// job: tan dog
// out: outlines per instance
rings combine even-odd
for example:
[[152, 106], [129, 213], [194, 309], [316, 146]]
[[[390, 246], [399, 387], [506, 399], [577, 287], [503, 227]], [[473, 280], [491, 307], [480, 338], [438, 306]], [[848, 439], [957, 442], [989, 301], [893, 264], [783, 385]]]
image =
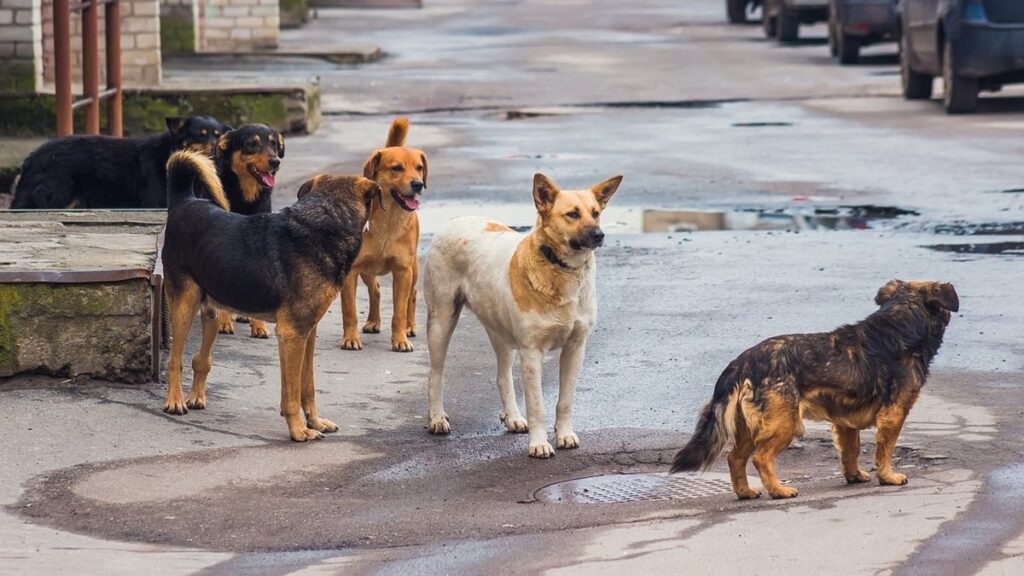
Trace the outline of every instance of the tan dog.
[[[427, 332], [431, 368], [428, 388], [430, 433], [446, 434], [451, 430], [443, 405], [443, 371], [448, 346], [464, 305], [469, 307], [485, 327], [497, 357], [497, 382], [503, 407], [500, 418], [509, 432], [529, 432], [529, 457], [548, 458], [554, 454], [547, 437], [541, 381], [542, 358], [547, 351], [561, 348], [558, 398], [555, 425], [556, 446], [568, 449], [580, 446], [572, 425], [572, 407], [576, 379], [583, 361], [587, 339], [597, 313], [594, 250], [604, 243], [599, 218], [623, 178], [615, 176], [588, 189], [560, 191], [546, 175], [535, 175], [533, 195], [538, 214], [537, 225], [526, 237], [503, 225], [483, 218], [467, 217], [454, 219], [434, 240], [425, 262], [425, 297], [428, 311]], [[521, 417], [512, 383], [512, 366], [516, 352], [520, 355], [527, 419]]]
[[415, 211], [419, 206], [421, 193], [426, 186], [428, 169], [425, 155], [422, 151], [404, 146], [409, 127], [408, 119], [398, 117], [391, 125], [385, 147], [374, 152], [364, 166], [364, 176], [376, 182], [383, 189], [383, 199], [372, 211], [368, 228], [364, 233], [361, 251], [342, 289], [341, 295], [344, 330], [341, 347], [348, 350], [360, 350], [362, 345], [357, 328], [358, 316], [356, 305], [357, 277], [361, 278], [368, 289], [370, 308], [367, 321], [361, 330], [365, 333], [379, 333], [381, 328], [380, 290], [378, 276], [393, 274], [392, 351], [411, 352], [414, 347], [408, 339], [416, 334], [416, 286], [418, 275], [417, 251], [419, 238], [419, 222]]

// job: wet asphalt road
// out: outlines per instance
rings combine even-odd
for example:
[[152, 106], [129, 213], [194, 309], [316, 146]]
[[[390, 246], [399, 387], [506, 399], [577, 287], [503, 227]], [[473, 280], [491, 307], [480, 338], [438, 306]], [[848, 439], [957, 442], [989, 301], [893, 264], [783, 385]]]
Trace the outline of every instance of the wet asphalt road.
[[[1019, 573], [1024, 546], [1019, 505], [1024, 361], [1021, 256], [934, 251], [929, 245], [1022, 241], [1019, 235], [962, 237], [935, 230], [1024, 221], [1019, 164], [1024, 91], [1009, 89], [972, 117], [945, 117], [936, 102], [908, 103], [898, 98], [892, 46], [871, 48], [866, 65], [842, 68], [828, 62], [820, 26], [797, 46], [781, 47], [762, 41], [758, 27], [726, 27], [719, 1], [576, 2], [429, 2], [423, 11], [329, 11], [287, 41], [325, 43], [352, 38], [379, 44], [390, 57], [358, 69], [308, 61], [237, 65], [235, 74], [320, 74], [324, 89], [325, 124], [314, 136], [290, 139], [276, 201], [286, 205], [300, 182], [319, 171], [354, 173], [383, 138], [393, 113], [412, 118], [411, 144], [426, 150], [431, 161], [420, 252], [447, 216], [469, 211], [529, 226], [529, 181], [542, 170], [567, 187], [586, 186], [618, 171], [627, 175], [605, 226], [617, 230], [599, 256], [599, 322], [592, 337], [577, 393], [576, 426], [584, 446], [546, 461], [528, 460], [525, 437], [502, 433], [491, 352], [481, 327], [467, 314], [452, 342], [447, 394], [454, 433], [441, 439], [425, 433], [426, 342], [407, 356], [389, 352], [387, 335], [366, 336], [362, 353], [341, 352], [338, 308], [321, 323], [317, 370], [320, 409], [342, 427], [339, 434], [307, 447], [290, 444], [278, 412], [275, 344], [235, 336], [218, 340], [208, 409], [179, 418], [163, 415], [161, 386], [62, 385], [36, 377], [3, 382], [2, 461], [18, 463], [0, 471], [0, 573], [80, 571], [220, 574], [677, 572], [696, 566], [703, 572]], [[901, 461], [913, 483], [908, 488], [847, 487], [839, 481], [827, 430], [819, 425], [781, 459], [782, 474], [802, 490], [796, 502], [736, 503], [727, 494], [690, 501], [604, 505], [552, 504], [533, 501], [537, 490], [562, 480], [618, 472], [658, 472], [688, 433], [720, 370], [739, 351], [772, 334], [826, 330], [869, 314], [875, 289], [892, 277], [944, 279], [955, 283], [962, 299], [926, 392], [901, 439]], [[897, 207], [917, 212], [861, 231], [638, 233], [640, 213], [647, 208], [747, 210], [863, 204]], [[550, 420], [557, 388], [554, 357], [547, 359], [544, 382]], [[188, 74], [217, 73], [190, 64]]]

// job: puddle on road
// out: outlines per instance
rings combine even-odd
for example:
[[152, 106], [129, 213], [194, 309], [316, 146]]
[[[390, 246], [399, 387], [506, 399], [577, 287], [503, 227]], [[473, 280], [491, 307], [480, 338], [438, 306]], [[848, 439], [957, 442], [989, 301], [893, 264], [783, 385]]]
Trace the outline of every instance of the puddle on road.
[[789, 127], [795, 125], [791, 122], [779, 121], [761, 121], [759, 122], [740, 122], [734, 123], [730, 126], [737, 127]]
[[[901, 217], [918, 215], [914, 211], [888, 206], [863, 205], [847, 206], [811, 206], [797, 203], [791, 206], [775, 208], [748, 208], [732, 210], [675, 210], [609, 206], [602, 216], [602, 227], [610, 234], [666, 233], [730, 230], [857, 230], [876, 228]], [[458, 203], [431, 202], [420, 209], [421, 230], [425, 234], [438, 233], [451, 218], [472, 215], [488, 217], [521, 231], [528, 231], [534, 224], [537, 216], [532, 204], [503, 204], [462, 202]]]
[[1024, 222], [986, 223], [972, 223], [959, 221], [948, 224], [942, 224], [935, 226], [934, 232], [938, 234], [963, 235], [1024, 235]]
[[1024, 242], [995, 242], [993, 243], [973, 243], [951, 244], [939, 244], [926, 246], [928, 248], [937, 251], [964, 254], [992, 254], [1024, 256]]

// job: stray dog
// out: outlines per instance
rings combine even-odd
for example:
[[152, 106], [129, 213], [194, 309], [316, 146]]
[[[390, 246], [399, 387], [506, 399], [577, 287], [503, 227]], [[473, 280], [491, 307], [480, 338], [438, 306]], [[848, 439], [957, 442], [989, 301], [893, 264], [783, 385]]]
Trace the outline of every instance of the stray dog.
[[69, 136], [55, 139], [41, 146], [25, 160], [12, 203], [11, 209], [126, 208], [163, 208], [167, 206], [167, 183], [165, 167], [173, 151], [188, 149], [212, 156], [219, 137], [231, 128], [207, 116], [182, 118], [178, 117], [166, 118], [167, 133], [141, 138], [115, 138], [107, 136]]
[[[320, 438], [324, 432], [337, 432], [337, 425], [319, 416], [315, 401], [314, 356], [317, 324], [335, 298], [358, 253], [372, 200], [381, 196], [380, 188], [370, 180], [359, 177], [320, 175], [301, 185], [298, 202], [276, 213], [247, 216], [225, 211], [215, 203], [193, 196], [193, 185], [204, 188], [207, 195], [224, 198], [212, 160], [188, 151], [175, 153], [168, 162], [169, 206], [162, 257], [172, 339], [168, 368], [168, 390], [164, 411], [171, 414], [186, 414], [189, 408], [202, 410], [206, 405], [206, 382], [212, 361], [212, 348], [218, 332], [217, 311], [225, 309], [275, 323], [281, 367], [281, 409], [292, 440], [303, 441]], [[181, 381], [184, 346], [194, 318], [201, 308], [202, 342], [192, 361], [194, 379], [188, 398], [184, 398]]]
[[[533, 196], [538, 214], [536, 227], [525, 237], [506, 226], [478, 217], [455, 218], [434, 240], [425, 262], [424, 290], [428, 313], [427, 328], [430, 360], [429, 391], [429, 431], [434, 434], [447, 434], [451, 428], [443, 406], [443, 371], [448, 346], [464, 305], [469, 307], [485, 327], [497, 358], [497, 382], [502, 404], [501, 419], [509, 432], [529, 432], [529, 457], [550, 458], [554, 451], [547, 439], [541, 377], [543, 354], [561, 347], [559, 393], [556, 411], [555, 430], [557, 448], [577, 448], [580, 442], [572, 427], [573, 394], [589, 333], [596, 319], [595, 249], [604, 243], [599, 217], [621, 183], [622, 176], [615, 176], [587, 190], [561, 190], [547, 177], [539, 173], [534, 177]], [[521, 418], [512, 384], [512, 366], [516, 351], [520, 354], [527, 419]]]
[[[284, 140], [280, 133], [262, 124], [247, 124], [223, 134], [216, 142], [216, 164], [221, 183], [232, 212], [247, 215], [272, 212], [272, 195], [276, 180], [276, 175], [285, 151]], [[269, 338], [269, 330], [266, 322], [239, 317], [239, 321], [250, 322], [251, 338]], [[235, 327], [230, 312], [222, 311], [219, 315], [219, 331], [223, 334], [235, 334]]]
[[428, 168], [425, 154], [420, 150], [404, 147], [410, 124], [404, 117], [393, 120], [384, 148], [375, 151], [364, 165], [364, 176], [377, 182], [385, 192], [385, 201], [372, 211], [369, 227], [364, 233], [362, 249], [342, 290], [343, 334], [341, 348], [351, 350], [360, 350], [362, 345], [357, 329], [356, 289], [357, 278], [361, 277], [368, 290], [370, 308], [367, 321], [361, 330], [366, 333], [379, 333], [381, 328], [380, 290], [377, 276], [393, 274], [392, 350], [402, 352], [414, 351], [409, 338], [416, 334], [416, 285], [419, 273], [417, 255], [419, 236], [419, 224], [416, 212], [420, 203], [420, 195], [426, 186]]
[[730, 438], [736, 444], [727, 457], [734, 491], [740, 499], [758, 498], [760, 491], [748, 487], [746, 464], [751, 455], [762, 482], [772, 498], [796, 497], [798, 489], [783, 486], [776, 475], [774, 460], [803, 430], [802, 417], [831, 422], [834, 441], [847, 483], [869, 482], [870, 475], [859, 468], [860, 430], [877, 426], [875, 464], [880, 485], [906, 485], [907, 477], [892, 470], [891, 456], [902, 426], [928, 376], [929, 366], [939, 349], [952, 312], [959, 311], [959, 298], [952, 284], [922, 281], [908, 282], [892, 280], [878, 291], [875, 301], [881, 308], [860, 322], [828, 333], [787, 335], [771, 338], [749, 349], [729, 364], [717, 381], [712, 400], [703, 407], [694, 435], [675, 457], [671, 473], [709, 468]]

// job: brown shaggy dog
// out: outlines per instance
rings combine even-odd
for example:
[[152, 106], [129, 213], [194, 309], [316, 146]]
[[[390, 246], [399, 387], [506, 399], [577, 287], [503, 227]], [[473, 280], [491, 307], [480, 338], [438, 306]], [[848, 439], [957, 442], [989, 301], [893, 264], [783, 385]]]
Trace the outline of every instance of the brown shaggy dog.
[[428, 170], [426, 156], [421, 150], [404, 147], [409, 128], [408, 119], [398, 117], [391, 125], [384, 148], [375, 151], [364, 165], [364, 177], [374, 180], [383, 190], [384, 199], [373, 209], [368, 229], [364, 232], [362, 249], [341, 292], [344, 331], [341, 345], [342, 349], [359, 350], [362, 346], [357, 327], [356, 290], [358, 276], [362, 279], [368, 290], [370, 308], [367, 320], [362, 329], [363, 333], [379, 333], [382, 325], [378, 276], [393, 274], [393, 306], [391, 346], [393, 351], [410, 352], [414, 348], [408, 338], [416, 335], [416, 287], [419, 271], [417, 257], [419, 234], [418, 210], [421, 192], [426, 188]]
[[717, 381], [712, 400], [703, 409], [693, 436], [675, 457], [671, 473], [709, 468], [730, 438], [736, 444], [727, 457], [734, 490], [740, 499], [757, 498], [761, 493], [747, 485], [746, 464], [751, 455], [762, 482], [772, 498], [796, 497], [797, 489], [781, 485], [775, 471], [774, 459], [803, 431], [801, 417], [831, 422], [844, 476], [849, 483], [867, 482], [870, 475], [859, 468], [860, 430], [877, 426], [875, 463], [880, 484], [901, 485], [908, 483], [905, 475], [892, 471], [891, 455], [904, 422], [928, 376], [929, 365], [939, 348], [951, 313], [959, 310], [959, 298], [952, 284], [925, 281], [905, 282], [893, 279], [879, 290], [874, 300], [881, 308], [862, 321], [827, 333], [790, 335], [771, 338], [745, 351], [726, 368]]

